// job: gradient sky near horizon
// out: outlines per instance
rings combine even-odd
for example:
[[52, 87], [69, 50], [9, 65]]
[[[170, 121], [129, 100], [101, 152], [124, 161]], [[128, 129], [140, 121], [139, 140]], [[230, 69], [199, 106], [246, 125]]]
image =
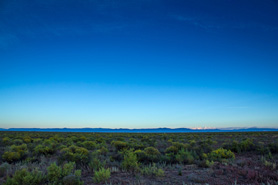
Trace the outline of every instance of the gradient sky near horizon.
[[0, 0], [0, 128], [79, 128], [88, 127], [121, 128], [188, 127], [186, 128], [205, 127], [278, 127], [278, 0], [243, 0], [239, 1], [225, 0], [179, 0], [175, 1], [157, 0], [87, 0], [83, 1], [71, 0], [33, 0], [29, 1], [17, 0]]

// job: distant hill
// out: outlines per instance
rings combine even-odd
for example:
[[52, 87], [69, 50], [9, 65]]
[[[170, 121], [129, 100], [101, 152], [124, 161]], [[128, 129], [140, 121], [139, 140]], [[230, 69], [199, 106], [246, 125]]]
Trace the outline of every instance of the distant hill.
[[155, 128], [137, 129], [133, 129], [121, 128], [117, 129], [105, 128], [12, 128], [6, 129], [0, 128], [0, 131], [27, 131], [48, 132], [87, 132], [108, 133], [184, 133], [195, 132], [193, 133], [200, 132], [249, 132], [270, 131], [278, 131], [278, 129], [276, 128], [261, 128], [254, 127], [250, 128], [229, 128], [209, 129], [200, 129], [180, 128], [173, 128], [175, 129], [167, 128]]

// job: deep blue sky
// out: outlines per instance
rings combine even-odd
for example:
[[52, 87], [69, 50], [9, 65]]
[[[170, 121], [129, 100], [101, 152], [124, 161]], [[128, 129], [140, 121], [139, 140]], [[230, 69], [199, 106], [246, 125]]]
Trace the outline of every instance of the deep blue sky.
[[226, 0], [183, 0], [179, 1], [147, 0], [126, 1], [100, 0], [79, 1], [75, 0], [33, 0], [29, 1], [17, 0], [1, 0], [0, 8], [0, 128], [21, 127], [109, 127], [113, 128], [184, 127], [278, 127], [278, 0], [242, 0], [238, 1]]

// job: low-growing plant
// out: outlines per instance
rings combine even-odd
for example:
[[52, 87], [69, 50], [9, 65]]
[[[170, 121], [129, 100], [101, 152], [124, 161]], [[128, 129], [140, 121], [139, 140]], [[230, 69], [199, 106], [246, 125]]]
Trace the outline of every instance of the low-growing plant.
[[85, 148], [89, 150], [94, 150], [96, 147], [96, 143], [93, 141], [84, 141], [84, 143], [83, 141], [81, 145]]
[[128, 147], [128, 144], [126, 142], [120, 141], [112, 141], [112, 143], [111, 144], [115, 146], [115, 147], [118, 151], [121, 150], [122, 150]]
[[10, 162], [14, 162], [22, 159], [27, 156], [26, 155], [28, 151], [27, 146], [26, 144], [21, 144], [23, 145], [13, 145], [9, 147], [8, 148], [6, 152], [5, 151], [3, 155], [2, 156], [3, 160], [12, 163]]
[[63, 183], [65, 185], [80, 185], [84, 183], [81, 180], [81, 170], [74, 170], [75, 168], [75, 164], [74, 162], [64, 163], [63, 167], [59, 166], [55, 163], [52, 163], [47, 169], [48, 175], [47, 173], [48, 180], [51, 184], [56, 185], [56, 184], [58, 185]]
[[176, 160], [181, 163], [190, 164], [192, 164], [194, 161], [194, 157], [192, 153], [192, 152], [182, 149], [181, 149], [176, 156]]
[[151, 161], [153, 162], [158, 161], [159, 157], [161, 154], [158, 150], [159, 149], [157, 149], [153, 147], [148, 147], [144, 149], [144, 151], [146, 155], [147, 160]]
[[151, 164], [148, 166], [146, 166], [142, 168], [141, 169], [140, 171], [142, 175], [153, 176], [161, 177], [164, 176], [164, 170], [162, 168], [158, 168], [154, 162], [153, 164]]
[[128, 150], [124, 155], [124, 160], [122, 164], [122, 167], [126, 170], [133, 171], [133, 172], [138, 170], [138, 162], [136, 154], [131, 150]]
[[43, 183], [45, 180], [45, 175], [40, 171], [39, 171], [36, 169], [30, 172], [26, 169], [24, 168], [20, 170], [17, 170], [11, 179], [9, 176], [6, 182], [5, 185], [37, 185]]
[[71, 146], [67, 148], [63, 148], [61, 151], [61, 155], [60, 160], [66, 160], [75, 162], [79, 164], [84, 163], [88, 163], [89, 161], [89, 152], [86, 148], [80, 147], [78, 147], [74, 145]]
[[223, 149], [224, 148], [220, 148], [216, 150], [215, 150], [210, 153], [209, 154], [209, 158], [214, 161], [222, 161], [224, 159], [233, 159], [235, 158], [235, 154], [229, 150]]
[[102, 168], [97, 171], [95, 171], [94, 176], [93, 178], [94, 182], [98, 183], [107, 181], [110, 177], [110, 173], [111, 174], [109, 169]]

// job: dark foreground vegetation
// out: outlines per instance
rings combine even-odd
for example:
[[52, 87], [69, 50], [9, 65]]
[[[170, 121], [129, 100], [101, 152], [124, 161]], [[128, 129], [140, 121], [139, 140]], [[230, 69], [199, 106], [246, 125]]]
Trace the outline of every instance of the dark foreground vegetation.
[[157, 134], [143, 133], [62, 133], [29, 132], [0, 132], [0, 184], [11, 185], [29, 185], [42, 184], [65, 185], [94, 184], [129, 184], [133, 185], [142, 184], [278, 184], [278, 170], [277, 166], [278, 156], [278, 132], [219, 133], [181, 133]]

